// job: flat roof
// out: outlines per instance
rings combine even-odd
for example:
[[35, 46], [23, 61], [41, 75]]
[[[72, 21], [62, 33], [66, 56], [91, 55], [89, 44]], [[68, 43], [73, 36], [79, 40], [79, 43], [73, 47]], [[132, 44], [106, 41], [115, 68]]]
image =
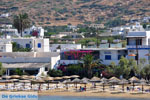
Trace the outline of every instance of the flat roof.
[[[75, 49], [78, 50], [127, 50], [127, 48], [83, 48], [81, 49]], [[72, 50], [71, 48], [70, 50]], [[68, 51], [68, 50], [67, 49], [67, 51]]]
[[30, 69], [34, 68], [38, 68], [51, 66], [50, 65], [50, 63], [2, 63], [2, 66], [5, 68], [32, 68]]

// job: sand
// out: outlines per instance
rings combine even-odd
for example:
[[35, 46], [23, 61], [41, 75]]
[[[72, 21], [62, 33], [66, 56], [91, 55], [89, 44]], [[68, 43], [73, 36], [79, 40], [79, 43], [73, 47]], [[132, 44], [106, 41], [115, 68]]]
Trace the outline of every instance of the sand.
[[[142, 98], [140, 99], [144, 98], [148, 98], [149, 100], [150, 96], [150, 93], [143, 93], [136, 90], [132, 91], [127, 91], [129, 92], [125, 91], [124, 94], [121, 90], [122, 88], [121, 86], [117, 87], [120, 89], [118, 90], [119, 89], [111, 90], [110, 90], [109, 86], [105, 86], [105, 92], [102, 91], [102, 86], [99, 86], [95, 89], [91, 88], [91, 85], [87, 85], [87, 91], [80, 92], [80, 91], [76, 91], [75, 87], [70, 87], [69, 90], [66, 90], [66, 88], [58, 89], [49, 90], [41, 91], [38, 92], [38, 95], [42, 95], [43, 97], [43, 95], [52, 96], [74, 96], [89, 97], [95, 97], [110, 98]], [[34, 91], [21, 91], [23, 93], [27, 93], [32, 92]], [[149, 89], [149, 86], [145, 86], [144, 89]], [[0, 94], [5, 92], [9, 92], [7, 91], [1, 91]], [[20, 91], [19, 91], [16, 93], [20, 93]], [[84, 86], [83, 84], [82, 86]], [[125, 87], [127, 87], [126, 85]], [[140, 85], [139, 87], [141, 87]], [[78, 89], [79, 90], [79, 86]], [[10, 92], [11, 94], [11, 91]], [[121, 92], [118, 92], [119, 91]]]
[[56, 91], [45, 91], [39, 92], [39, 95], [43, 95], [54, 96], [74, 96], [89, 97], [98, 97], [109, 98], [113, 97], [114, 98], [150, 98], [150, 94], [144, 93], [145, 94], [139, 93], [133, 93], [135, 92], [131, 93], [124, 93], [110, 92], [73, 92], [67, 91], [69, 92], [65, 91], [60, 91], [54, 90]]
[[[118, 92], [118, 90], [111, 90], [107, 89], [109, 88], [108, 86], [104, 88], [106, 88], [106, 91], [103, 92], [101, 87], [97, 88], [96, 90], [88, 89], [87, 91], [79, 92], [78, 90], [78, 92], [74, 89], [76, 88], [72, 88], [68, 90], [64, 89], [57, 89], [53, 90], [41, 91], [40, 90], [39, 95], [43, 95], [56, 96], [74, 96], [89, 97], [95, 97], [110, 98], [142, 98], [140, 99], [145, 98], [150, 98], [150, 93], [143, 93], [136, 90], [132, 91], [128, 91], [127, 93], [127, 91], [123, 92], [122, 91]], [[150, 87], [145, 87], [145, 89], [147, 89]], [[121, 89], [121, 85], [119, 88]], [[78, 88], [79, 90], [79, 87]]]

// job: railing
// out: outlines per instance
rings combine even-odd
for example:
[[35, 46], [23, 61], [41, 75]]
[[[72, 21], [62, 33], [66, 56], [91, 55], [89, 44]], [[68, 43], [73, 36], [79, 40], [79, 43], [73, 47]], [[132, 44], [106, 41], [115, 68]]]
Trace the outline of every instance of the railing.
[[128, 44], [127, 49], [150, 49], [150, 45], [137, 45], [139, 46], [133, 45], [129, 45]]

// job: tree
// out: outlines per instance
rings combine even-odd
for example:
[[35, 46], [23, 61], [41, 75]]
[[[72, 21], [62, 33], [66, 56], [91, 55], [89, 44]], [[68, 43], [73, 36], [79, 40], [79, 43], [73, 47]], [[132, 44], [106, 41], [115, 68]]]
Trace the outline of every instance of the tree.
[[48, 76], [57, 77], [63, 76], [63, 74], [61, 70], [57, 70], [53, 69], [51, 70], [49, 70], [48, 74], [50, 75]]
[[128, 59], [126, 59], [126, 58], [122, 56], [119, 62], [119, 65], [116, 67], [115, 72], [115, 73], [119, 78], [122, 74], [124, 78], [128, 78], [128, 77], [130, 73], [131, 68], [130, 68]]
[[130, 66], [131, 70], [130, 76], [138, 76], [140, 72], [139, 73], [139, 69], [137, 65], [135, 60], [133, 59], [129, 59], [129, 64], [128, 65]]
[[6, 69], [4, 68], [3, 67], [1, 62], [0, 64], [0, 76], [1, 76], [5, 73]]
[[79, 65], [70, 65], [66, 68], [65, 75], [79, 75], [82, 76], [80, 77], [85, 76], [85, 74], [83, 70], [84, 70], [81, 65], [77, 64]]
[[23, 13], [21, 14], [15, 15], [13, 20], [13, 24], [16, 29], [17, 27], [18, 32], [21, 33], [21, 37], [22, 37], [22, 33], [26, 27], [27, 28], [30, 27], [30, 20], [27, 13]]
[[23, 73], [21, 69], [20, 68], [16, 68], [15, 73], [15, 74], [19, 75], [23, 75]]
[[84, 56], [83, 59], [83, 66], [87, 71], [88, 77], [91, 78], [92, 76], [92, 68], [96, 66], [97, 66], [97, 64], [94, 60], [93, 56], [89, 54], [88, 54]]
[[150, 64], [147, 64], [149, 65], [145, 65], [147, 66], [143, 68], [140, 73], [143, 78], [150, 80]]

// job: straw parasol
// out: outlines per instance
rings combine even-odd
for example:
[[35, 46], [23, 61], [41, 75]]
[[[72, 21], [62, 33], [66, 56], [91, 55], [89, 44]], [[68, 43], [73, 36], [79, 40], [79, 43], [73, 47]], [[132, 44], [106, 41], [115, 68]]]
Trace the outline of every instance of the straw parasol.
[[81, 82], [81, 80], [77, 78], [76, 78], [73, 80], [72, 81], [76, 86], [75, 86], [77, 90], [77, 85], [77, 84]]
[[70, 78], [79, 78], [81, 76], [77, 75], [71, 75]]
[[144, 90], [144, 85], [146, 84], [146, 80], [145, 79], [141, 79], [140, 82], [140, 83], [142, 86], [142, 94]]
[[100, 78], [96, 77], [92, 77], [94, 78], [90, 78], [92, 79], [89, 81], [94, 83], [94, 88], [96, 88], [96, 82], [100, 82]]
[[12, 75], [11, 78], [14, 79], [19, 79], [21, 77], [18, 75]]
[[100, 80], [101, 79], [97, 77], [93, 77], [93, 79], [92, 77], [90, 81], [93, 82], [99, 82]]
[[30, 76], [27, 76], [31, 79], [35, 79], [37, 77], [33, 75]]
[[121, 79], [119, 83], [122, 84], [122, 91], [124, 91], [124, 84], [127, 84], [129, 82], [127, 81], [129, 80], [123, 79], [122, 80]]
[[85, 92], [86, 90], [86, 86], [89, 82], [90, 79], [89, 79], [85, 77], [82, 79], [81, 78], [81, 83], [85, 84], [85, 87], [84, 85], [85, 88]]
[[113, 86], [113, 91], [115, 89], [114, 85], [120, 82], [120, 80], [118, 79], [119, 78], [113, 77], [109, 79], [109, 81]]
[[49, 89], [49, 84], [51, 80], [52, 82], [53, 78], [54, 77], [45, 77], [44, 80], [48, 82], [48, 88], [46, 89]]
[[14, 83], [14, 89], [15, 87], [16, 84], [15, 83], [19, 81], [19, 79], [12, 79], [10, 80]]
[[23, 87], [24, 87], [25, 90], [25, 83], [30, 83], [32, 81], [28, 80], [19, 80], [19, 82], [24, 83]]
[[13, 81], [9, 80], [5, 80], [5, 86], [7, 90], [8, 88], [8, 83]]
[[61, 80], [63, 78], [61, 77], [54, 77], [54, 80]]
[[41, 89], [41, 84], [45, 82], [43, 79], [38, 79], [34, 81], [37, 83], [39, 83], [39, 92]]
[[80, 80], [84, 81], [88, 81], [91, 80], [85, 77]]
[[27, 75], [23, 75], [22, 74], [21, 79], [29, 79], [29, 76]]
[[11, 77], [12, 76], [8, 76], [6, 75], [1, 77], [4, 79], [10, 79]]
[[139, 79], [137, 77], [134, 76], [128, 80], [132, 83], [133, 83], [133, 91], [135, 86], [134, 83], [139, 82]]
[[70, 79], [72, 77], [68, 76], [64, 76], [61, 78], [66, 79]]
[[101, 82], [103, 85], [103, 92], [105, 89], [105, 85], [107, 82], [109, 80], [103, 77], [101, 80]]
[[68, 84], [71, 83], [71, 80], [69, 79], [62, 82], [66, 85], [66, 90], [68, 90]]

